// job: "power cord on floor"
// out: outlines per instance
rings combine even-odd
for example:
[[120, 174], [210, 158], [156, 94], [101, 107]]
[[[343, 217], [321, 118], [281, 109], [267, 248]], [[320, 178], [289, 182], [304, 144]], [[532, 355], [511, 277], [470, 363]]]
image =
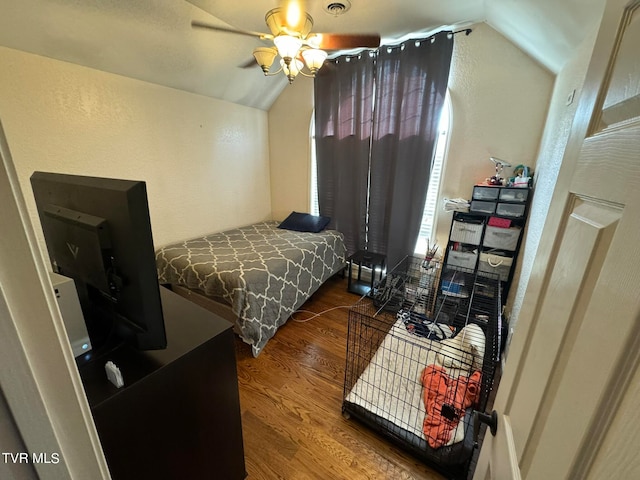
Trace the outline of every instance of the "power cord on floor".
[[[352, 305], [346, 305], [340, 306], [333, 307], [323, 311], [319, 312], [318, 313], [306, 310], [297, 310], [291, 314], [291, 319], [294, 321], [300, 323], [304, 323], [309, 321], [315, 318], [323, 315], [329, 312], [337, 309], [346, 308], [348, 309], [352, 307]], [[313, 315], [307, 318], [303, 319], [296, 319], [294, 315], [298, 313], [308, 313]]]

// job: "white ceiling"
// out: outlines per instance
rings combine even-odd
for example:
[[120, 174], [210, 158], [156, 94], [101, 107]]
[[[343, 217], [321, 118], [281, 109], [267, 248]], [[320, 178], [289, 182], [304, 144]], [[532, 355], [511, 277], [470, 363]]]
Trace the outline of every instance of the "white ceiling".
[[[264, 22], [264, 13], [278, 4], [278, 0], [194, 0], [190, 3], [183, 0], [0, 0], [0, 45], [150, 82], [262, 109], [268, 109], [286, 85], [284, 75], [264, 78], [259, 67], [242, 68], [252, 57], [252, 49], [261, 44], [259, 40], [243, 36], [191, 28], [191, 20], [255, 31], [268, 31]], [[351, 8], [344, 16], [334, 17], [323, 9], [330, 0], [306, 0], [306, 7], [314, 20], [313, 32], [356, 33], [380, 33], [385, 44], [414, 32], [432, 32], [443, 27], [457, 27], [485, 21], [554, 73], [559, 70], [598, 19], [603, 0], [351, 0]]]

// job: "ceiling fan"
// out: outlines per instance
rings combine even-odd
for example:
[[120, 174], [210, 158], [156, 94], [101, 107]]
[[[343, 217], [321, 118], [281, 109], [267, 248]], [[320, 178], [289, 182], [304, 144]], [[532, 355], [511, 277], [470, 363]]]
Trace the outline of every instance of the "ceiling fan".
[[[377, 48], [380, 43], [380, 34], [346, 34], [312, 33], [313, 19], [304, 9], [303, 0], [288, 0], [285, 4], [268, 11], [265, 16], [265, 21], [270, 33], [265, 33], [218, 26], [195, 20], [191, 23], [193, 27], [254, 37], [266, 42], [271, 45], [254, 48], [253, 54], [256, 62], [261, 67], [264, 74], [269, 76], [279, 74], [282, 70], [291, 84], [298, 74], [313, 77], [322, 66], [328, 55], [326, 50], [338, 50], [360, 48]], [[270, 71], [277, 55], [281, 56], [280, 65], [277, 71]], [[310, 73], [302, 71], [305, 65]]]

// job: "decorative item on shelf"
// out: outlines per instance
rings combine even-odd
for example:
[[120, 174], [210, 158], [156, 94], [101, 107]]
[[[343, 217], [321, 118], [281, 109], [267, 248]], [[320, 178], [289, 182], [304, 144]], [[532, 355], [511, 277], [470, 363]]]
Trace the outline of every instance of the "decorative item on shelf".
[[495, 175], [487, 179], [487, 184], [492, 185], [501, 186], [505, 184], [505, 179], [501, 176], [503, 171], [504, 167], [509, 167], [512, 165], [496, 157], [490, 157], [490, 161], [495, 164]]
[[517, 165], [514, 169], [514, 177], [510, 178], [509, 185], [516, 187], [526, 188], [531, 185], [533, 173], [529, 167], [525, 165]]
[[448, 198], [444, 198], [443, 203], [443, 207], [445, 211], [457, 211], [468, 212], [470, 207], [470, 203], [468, 200], [461, 198], [450, 199]]
[[511, 226], [512, 221], [510, 219], [498, 217], [490, 217], [488, 223], [489, 226], [493, 226], [503, 228], [510, 228]]
[[431, 268], [431, 262], [434, 258], [438, 250], [438, 246], [436, 243], [432, 248], [429, 241], [427, 241], [427, 250], [422, 264], [422, 268], [427, 269]]

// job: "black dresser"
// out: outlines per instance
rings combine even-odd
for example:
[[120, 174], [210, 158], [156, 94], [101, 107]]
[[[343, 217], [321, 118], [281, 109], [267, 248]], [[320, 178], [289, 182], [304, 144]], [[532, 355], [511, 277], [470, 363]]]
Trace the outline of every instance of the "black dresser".
[[[110, 472], [114, 480], [137, 479], [198, 479], [221, 478], [232, 480], [246, 478], [233, 331], [230, 323], [185, 299], [166, 288], [160, 287], [168, 344], [168, 349], [142, 352], [128, 347], [119, 347], [106, 356], [80, 367], [80, 373]], [[103, 364], [108, 360], [114, 361], [122, 373], [125, 386], [118, 389], [107, 380]]]

